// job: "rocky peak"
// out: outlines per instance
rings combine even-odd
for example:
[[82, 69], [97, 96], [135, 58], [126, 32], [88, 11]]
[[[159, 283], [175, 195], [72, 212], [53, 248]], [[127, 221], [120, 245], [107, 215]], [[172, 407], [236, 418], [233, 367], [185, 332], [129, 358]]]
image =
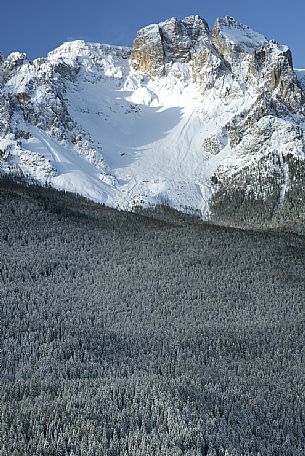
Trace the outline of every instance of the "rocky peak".
[[160, 77], [166, 73], [165, 65], [177, 62], [185, 63], [190, 61], [192, 57], [192, 52], [200, 41], [205, 41], [209, 40], [209, 28], [207, 22], [199, 16], [188, 16], [182, 20], [175, 18], [169, 19], [159, 24], [154, 24], [141, 29], [137, 34], [131, 53], [131, 63], [133, 68], [144, 72], [153, 77]]
[[[143, 28], [138, 32], [132, 49], [87, 42], [80, 40], [66, 43], [53, 51], [45, 58], [28, 62], [24, 53], [14, 53], [0, 63], [0, 150], [0, 169], [17, 169], [41, 182], [78, 192], [111, 205], [127, 208], [140, 204], [154, 204], [166, 198], [173, 207], [199, 211], [203, 216], [221, 222], [228, 216], [228, 224], [237, 207], [250, 207], [258, 202], [260, 210], [270, 204], [271, 214], [304, 189], [305, 161], [304, 104], [305, 72], [294, 73], [290, 49], [268, 39], [228, 16], [217, 20], [212, 32], [205, 20], [198, 16], [190, 16], [180, 20], [174, 18]], [[302, 162], [303, 171], [295, 177], [295, 170], [300, 168], [298, 161]], [[226, 216], [229, 201], [234, 205]]]
[[217, 19], [212, 32], [213, 37], [213, 41], [221, 53], [225, 54], [228, 49], [237, 49], [242, 52], [253, 53], [254, 50], [268, 42], [268, 40], [261, 34], [252, 30], [247, 26], [240, 23], [232, 17], [226, 16], [227, 17]]
[[211, 88], [220, 78], [228, 76], [242, 84], [250, 80], [250, 85], [259, 85], [267, 79], [270, 83], [271, 91], [278, 86], [283, 74], [292, 72], [292, 59], [290, 49], [286, 46], [281, 46], [274, 41], [268, 41], [263, 35], [240, 23], [232, 17], [228, 16], [217, 20], [211, 33], [207, 22], [199, 16], [190, 16], [180, 20], [172, 18], [158, 24], [154, 24], [141, 29], [137, 34], [131, 52], [131, 66], [136, 70], [143, 72], [152, 77], [161, 77], [169, 74], [174, 63], [189, 64], [192, 81], [200, 84], [203, 90]]
[[158, 77], [167, 75], [171, 70], [172, 65], [176, 62], [190, 64], [192, 80], [201, 84], [203, 90], [210, 88], [221, 76], [230, 75], [243, 84], [250, 79], [252, 85], [261, 84], [261, 80], [268, 79], [272, 90], [279, 86], [283, 73], [291, 73], [293, 69], [291, 52], [287, 46], [282, 46], [274, 41], [268, 41], [264, 36], [229, 16], [217, 20], [211, 33], [206, 21], [199, 16], [190, 16], [180, 20], [172, 18], [158, 24], [153, 24], [142, 29], [138, 32], [131, 51], [131, 65], [134, 69], [145, 73], [149, 76]]
[[21, 67], [26, 61], [26, 57], [27, 57], [25, 53], [17, 52], [12, 52], [5, 60], [4, 58], [3, 66], [4, 76]]
[[227, 15], [225, 18], [216, 20], [212, 33], [212, 40], [213, 44], [226, 63], [227, 66], [237, 79], [243, 78], [243, 82], [247, 75], [255, 51], [268, 44], [268, 40], [262, 35], [254, 31], [247, 26], [243, 25], [233, 18]]
[[208, 39], [209, 35], [209, 27], [205, 20], [197, 16], [190, 16], [180, 21], [175, 18], [170, 19], [160, 24], [159, 29], [163, 44], [164, 53], [166, 62], [173, 62], [178, 61], [183, 62], [187, 62], [191, 60], [191, 51], [201, 39]]
[[128, 59], [130, 54], [130, 48], [97, 43], [91, 43], [80, 40], [74, 40], [63, 44], [48, 54], [48, 62], [55, 63], [55, 64], [60, 62], [68, 64], [72, 66], [87, 66], [92, 63], [99, 64], [106, 58], [117, 57], [124, 59]]
[[11, 65], [13, 67], [21, 66], [25, 61], [27, 56], [26, 55], [25, 53], [19, 52], [14, 52], [10, 54], [9, 55], [6, 59], [6, 63], [7, 65]]
[[134, 41], [131, 53], [131, 65], [136, 70], [142, 71], [149, 75], [158, 77], [164, 75], [164, 66], [165, 62], [164, 57], [164, 50], [159, 25], [154, 24], [139, 30]]
[[181, 22], [184, 26], [186, 29], [188, 35], [191, 39], [193, 43], [201, 37], [209, 34], [209, 28], [208, 24], [204, 19], [197, 15], [193, 16], [189, 16], [184, 18]]

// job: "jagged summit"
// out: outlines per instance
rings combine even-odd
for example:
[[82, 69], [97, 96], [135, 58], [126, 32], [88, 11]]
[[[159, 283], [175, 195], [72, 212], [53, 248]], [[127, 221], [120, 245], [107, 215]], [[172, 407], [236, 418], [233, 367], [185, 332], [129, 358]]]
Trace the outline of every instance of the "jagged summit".
[[208, 40], [209, 34], [209, 28], [207, 22], [199, 16], [190, 16], [180, 20], [172, 18], [159, 24], [155, 24], [144, 28], [139, 31], [134, 42], [131, 54], [132, 58], [131, 62], [133, 67], [138, 70], [142, 70], [148, 73], [152, 76], [160, 76], [165, 74], [165, 64], [177, 61], [186, 63], [190, 61], [192, 52], [196, 46], [203, 41]]
[[140, 205], [146, 206], [166, 201], [172, 207], [200, 214], [203, 218], [238, 226], [264, 224], [269, 226], [302, 221], [305, 153], [305, 130], [304, 76], [301, 71], [294, 72], [291, 53], [288, 47], [268, 39], [228, 16], [217, 20], [212, 30], [201, 16], [190, 16], [180, 20], [174, 18], [142, 28], [136, 35], [132, 48], [85, 42], [81, 40], [65, 43], [43, 58], [29, 62], [24, 54], [16, 52], [0, 60], [0, 169], [2, 173], [15, 173], [45, 184], [80, 193], [96, 201], [127, 209]]
[[267, 38], [261, 34], [254, 31], [247, 26], [240, 23], [232, 17], [226, 16], [222, 19], [218, 18], [215, 23], [215, 25], [212, 34], [215, 35], [221, 35], [224, 40], [227, 44], [238, 46], [247, 52], [252, 53], [256, 49], [264, 45], [268, 42]]
[[222, 19], [217, 19], [214, 27], [211, 31], [206, 21], [198, 16], [191, 16], [180, 20], [173, 18], [161, 23], [145, 27], [138, 32], [131, 51], [131, 66], [137, 71], [141, 71], [152, 77], [161, 77], [169, 74], [175, 64], [185, 64], [190, 63], [193, 81], [201, 84], [202, 88], [211, 89], [226, 74], [231, 74], [243, 84], [251, 79], [251, 85], [265, 83], [265, 75], [263, 75], [264, 82], [259, 80], [264, 70], [268, 71], [272, 66], [276, 67], [274, 76], [270, 75], [272, 85], [278, 84], [283, 67], [293, 70], [291, 52], [287, 46], [282, 46], [274, 41], [269, 41], [263, 36], [229, 16]]

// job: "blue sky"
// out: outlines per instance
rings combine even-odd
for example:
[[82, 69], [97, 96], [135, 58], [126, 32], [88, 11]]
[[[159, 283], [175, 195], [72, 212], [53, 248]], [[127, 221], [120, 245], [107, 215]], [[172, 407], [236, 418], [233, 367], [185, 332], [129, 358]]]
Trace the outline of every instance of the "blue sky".
[[212, 25], [217, 17], [230, 15], [267, 36], [291, 47], [294, 58], [295, 67], [305, 67], [304, 19], [305, 15], [305, 0], [292, 0], [288, 1], [274, 0], [181, 0], [106, 0], [3, 0], [1, 7], [0, 50], [5, 56], [12, 51], [18, 50], [26, 52], [31, 59], [45, 54], [67, 40], [77, 39], [123, 45], [131, 45], [137, 29], [143, 26], [160, 21], [173, 16], [181, 18], [187, 15], [198, 14], [203, 17]]

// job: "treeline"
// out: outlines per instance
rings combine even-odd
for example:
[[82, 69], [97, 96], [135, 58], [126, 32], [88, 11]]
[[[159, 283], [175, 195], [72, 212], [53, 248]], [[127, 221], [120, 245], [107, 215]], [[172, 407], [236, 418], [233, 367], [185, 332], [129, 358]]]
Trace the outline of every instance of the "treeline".
[[148, 456], [303, 456], [305, 452], [305, 344], [305, 245], [302, 237], [272, 233], [245, 232], [206, 225], [172, 223], [117, 211], [94, 204], [76, 196], [42, 188], [25, 187], [0, 179], [0, 242], [1, 338], [1, 413], [0, 454], [4, 456], [119, 456], [123, 455]]

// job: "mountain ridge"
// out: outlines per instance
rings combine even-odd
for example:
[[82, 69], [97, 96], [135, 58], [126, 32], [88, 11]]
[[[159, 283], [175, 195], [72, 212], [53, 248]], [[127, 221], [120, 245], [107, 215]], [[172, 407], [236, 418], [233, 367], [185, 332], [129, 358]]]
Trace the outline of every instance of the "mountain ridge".
[[303, 170], [305, 155], [305, 113], [303, 73], [294, 71], [291, 52], [288, 48], [266, 38], [228, 16], [217, 20], [212, 31], [203, 17], [192, 16], [179, 20], [174, 18], [141, 29], [137, 34], [132, 48], [85, 42], [81, 40], [66, 43], [48, 54], [47, 58], [27, 62], [25, 54], [15, 53], [0, 61], [0, 168], [3, 173], [22, 175], [46, 185], [82, 194], [88, 198], [115, 207], [130, 210], [139, 205], [147, 207], [162, 203], [183, 211], [199, 214], [203, 219], [236, 226], [270, 226], [297, 225], [303, 230]]

